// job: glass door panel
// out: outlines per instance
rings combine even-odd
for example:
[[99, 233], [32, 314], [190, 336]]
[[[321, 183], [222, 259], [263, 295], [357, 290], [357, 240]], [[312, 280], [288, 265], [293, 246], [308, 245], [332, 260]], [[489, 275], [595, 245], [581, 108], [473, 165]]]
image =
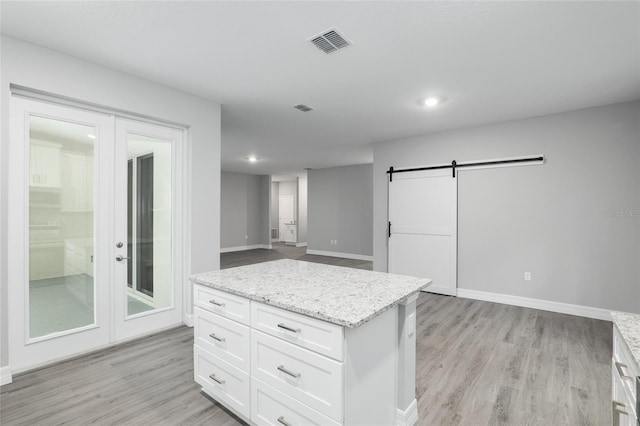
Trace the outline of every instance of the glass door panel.
[[13, 371], [17, 372], [109, 344], [109, 285], [114, 262], [110, 242], [113, 219], [113, 159], [114, 119], [107, 115], [11, 96], [10, 127], [9, 194], [8, 243], [11, 248], [11, 261], [8, 266], [9, 338], [9, 361]]
[[116, 118], [115, 183], [115, 229], [114, 240], [117, 241], [115, 254], [115, 339], [123, 339], [175, 325], [182, 321], [183, 282], [184, 276], [182, 265], [183, 213], [182, 146], [183, 130], [120, 118]]
[[127, 218], [128, 230], [127, 253], [129, 258], [127, 268], [127, 316], [173, 306], [173, 282], [172, 235], [173, 231], [172, 198], [173, 177], [172, 162], [172, 143], [168, 140], [131, 133], [127, 133], [127, 154], [128, 158], [127, 177]]
[[93, 212], [94, 196], [94, 144], [96, 136], [96, 127], [32, 115], [29, 119], [29, 185], [28, 189], [29, 231], [28, 305], [29, 335], [31, 339], [76, 329], [96, 324], [93, 257], [94, 237], [94, 216]]

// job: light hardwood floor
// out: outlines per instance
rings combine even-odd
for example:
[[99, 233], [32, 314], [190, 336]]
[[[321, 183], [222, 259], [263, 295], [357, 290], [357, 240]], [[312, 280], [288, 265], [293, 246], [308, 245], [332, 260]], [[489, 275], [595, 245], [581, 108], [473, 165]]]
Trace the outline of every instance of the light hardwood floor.
[[[417, 353], [417, 393], [421, 425], [610, 425], [610, 389], [611, 323], [530, 309], [423, 293], [418, 300]], [[73, 360], [17, 376], [12, 384], [3, 386], [0, 395], [0, 425], [106, 424], [111, 425], [235, 425], [242, 422], [201, 393], [192, 376], [192, 329], [180, 327], [173, 330]], [[264, 250], [222, 254], [223, 268], [286, 257], [372, 269], [369, 262], [305, 255], [304, 248], [278, 247], [274, 251]]]

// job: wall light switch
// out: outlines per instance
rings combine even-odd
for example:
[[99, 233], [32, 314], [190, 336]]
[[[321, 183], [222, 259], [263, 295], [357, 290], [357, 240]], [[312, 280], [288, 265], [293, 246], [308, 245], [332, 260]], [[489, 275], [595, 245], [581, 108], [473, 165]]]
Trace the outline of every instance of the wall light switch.
[[524, 275], [524, 280], [527, 281], [531, 281], [532, 277], [531, 272], [525, 272]]

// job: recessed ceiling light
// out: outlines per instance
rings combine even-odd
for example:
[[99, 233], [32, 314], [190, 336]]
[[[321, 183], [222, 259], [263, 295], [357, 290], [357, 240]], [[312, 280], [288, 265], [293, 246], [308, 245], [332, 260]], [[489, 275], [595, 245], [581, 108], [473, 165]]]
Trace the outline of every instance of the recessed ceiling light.
[[255, 162], [257, 161], [257, 157], [253, 156], [249, 156], [248, 159], [249, 162]]
[[88, 134], [87, 137], [91, 139], [95, 139], [96, 137], [96, 136], [92, 134]]
[[429, 97], [424, 100], [424, 106], [427, 107], [433, 107], [439, 104], [440, 102], [440, 100], [436, 97]]

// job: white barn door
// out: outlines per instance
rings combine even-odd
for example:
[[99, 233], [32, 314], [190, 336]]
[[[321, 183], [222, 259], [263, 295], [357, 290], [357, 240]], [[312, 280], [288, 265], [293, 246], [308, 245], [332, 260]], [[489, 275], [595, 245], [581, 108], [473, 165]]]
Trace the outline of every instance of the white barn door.
[[401, 173], [394, 173], [393, 178], [389, 185], [389, 210], [390, 234], [388, 242], [388, 269], [390, 273], [429, 278], [434, 282], [426, 291], [448, 295], [456, 295], [457, 283], [457, 178], [452, 177], [452, 169], [443, 169]]

